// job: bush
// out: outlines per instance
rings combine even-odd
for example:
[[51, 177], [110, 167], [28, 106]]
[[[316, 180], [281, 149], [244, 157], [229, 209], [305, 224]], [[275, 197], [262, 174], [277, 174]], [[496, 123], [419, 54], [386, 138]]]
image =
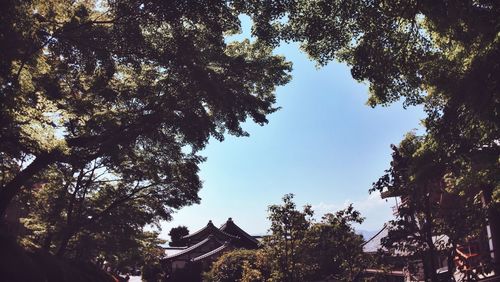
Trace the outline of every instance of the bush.
[[230, 282], [239, 281], [250, 282], [265, 281], [269, 276], [269, 269], [267, 259], [262, 252], [254, 250], [237, 250], [228, 252], [221, 256], [217, 261], [213, 263], [211, 270], [207, 273], [205, 273], [205, 279], [209, 281], [218, 282]]
[[160, 264], [147, 264], [142, 267], [142, 278], [143, 280], [148, 282], [157, 281], [162, 278], [163, 274], [163, 269], [162, 269]]

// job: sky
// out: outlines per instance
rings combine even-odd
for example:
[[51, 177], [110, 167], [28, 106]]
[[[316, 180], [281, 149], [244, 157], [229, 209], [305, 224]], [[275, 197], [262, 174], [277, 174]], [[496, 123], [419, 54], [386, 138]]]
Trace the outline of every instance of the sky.
[[[311, 204], [318, 220], [325, 213], [334, 212], [345, 207], [350, 203], [366, 218], [362, 226], [355, 226], [359, 230], [377, 231], [391, 218], [394, 200], [384, 200], [376, 193], [369, 194], [368, 190], [389, 166], [391, 155], [390, 144], [398, 144], [408, 131], [423, 132], [420, 122], [425, 116], [421, 107], [403, 108], [400, 102], [387, 107], [372, 108], [366, 105], [368, 94], [368, 84], [355, 81], [351, 76], [349, 68], [345, 64], [334, 62], [320, 68], [302, 52], [297, 44], [283, 44], [274, 52], [284, 56], [293, 63], [292, 81], [276, 90], [277, 104], [282, 109], [268, 116], [269, 123], [262, 127], [251, 122], [244, 123], [243, 127], [251, 136], [245, 137], [226, 136], [223, 142], [212, 139], [205, 150], [200, 153], [208, 159], [200, 167], [200, 177], [204, 183], [199, 195], [201, 199], [200, 204], [183, 208], [174, 214], [172, 221], [162, 223], [161, 237], [167, 239], [170, 228], [183, 225], [193, 232], [203, 227], [211, 220], [217, 226], [221, 225], [230, 217], [243, 229], [253, 235], [266, 234], [270, 225], [267, 216], [268, 205], [279, 204], [284, 194], [293, 193], [298, 207]], [[239, 40], [249, 36], [250, 20], [242, 16], [243, 33], [227, 40]]]

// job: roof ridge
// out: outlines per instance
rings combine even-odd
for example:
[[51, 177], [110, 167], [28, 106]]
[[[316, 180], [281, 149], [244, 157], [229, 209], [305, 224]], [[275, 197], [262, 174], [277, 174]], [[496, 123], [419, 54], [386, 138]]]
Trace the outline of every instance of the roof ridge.
[[206, 226], [199, 230], [191, 234], [186, 235], [181, 238], [184, 239], [188, 239], [194, 237], [194, 236], [199, 234], [205, 230], [208, 230], [208, 228], [212, 228], [215, 232], [219, 232], [231, 238], [236, 239], [240, 239], [240, 237], [236, 235], [230, 234], [221, 230], [215, 226], [213, 224], [210, 220], [209, 222]]
[[223, 229], [228, 226], [229, 221], [237, 230], [238, 230], [248, 239], [249, 239], [255, 243], [259, 244], [258, 243], [258, 242], [253, 236], [249, 234], [237, 225], [231, 220], [226, 221], [219, 229], [220, 230], [223, 232], [226, 232], [221, 229]]
[[213, 224], [211, 220], [209, 220], [208, 224], [203, 227], [197, 231], [191, 234], [186, 235], [182, 237], [182, 239], [189, 238], [197, 234], [202, 232], [204, 230], [210, 227], [211, 226], [213, 226]]

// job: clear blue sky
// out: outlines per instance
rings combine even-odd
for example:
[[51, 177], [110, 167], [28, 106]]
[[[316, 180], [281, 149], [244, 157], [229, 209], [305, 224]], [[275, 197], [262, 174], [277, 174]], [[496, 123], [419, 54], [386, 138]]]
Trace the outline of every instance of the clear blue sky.
[[[333, 212], [352, 202], [355, 208], [361, 211], [366, 220], [358, 229], [371, 230], [380, 229], [384, 222], [392, 218], [391, 207], [395, 202], [382, 200], [377, 194], [368, 195], [371, 185], [388, 168], [391, 157], [390, 143], [398, 144], [406, 132], [420, 127], [420, 121], [424, 116], [422, 109], [413, 107], [405, 110], [400, 104], [373, 109], [365, 104], [367, 97], [367, 85], [353, 80], [346, 65], [334, 62], [320, 69], [301, 52], [296, 44], [282, 46], [275, 51], [293, 62], [292, 82], [277, 89], [277, 103], [282, 109], [269, 116], [269, 124], [262, 127], [249, 122], [243, 127], [250, 133], [250, 137], [240, 138], [229, 136], [222, 143], [213, 139], [202, 153], [208, 159], [201, 167], [200, 177], [205, 182], [200, 193], [201, 204], [183, 208], [174, 215], [173, 221], [162, 223], [162, 237], [167, 239], [170, 228], [184, 224], [192, 232], [204, 226], [210, 219], [217, 225], [222, 225], [230, 216], [241, 227], [251, 234], [265, 234], [268, 228], [267, 206], [281, 202], [281, 197], [287, 193], [294, 193], [297, 205], [311, 204], [319, 219], [325, 212]], [[231, 39], [239, 39], [249, 35], [249, 19], [243, 18], [244, 33]]]

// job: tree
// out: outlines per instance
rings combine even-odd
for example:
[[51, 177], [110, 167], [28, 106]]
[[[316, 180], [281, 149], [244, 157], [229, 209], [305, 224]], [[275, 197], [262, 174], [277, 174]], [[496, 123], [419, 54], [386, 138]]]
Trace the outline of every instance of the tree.
[[[426, 266], [425, 272], [428, 279], [436, 280], [436, 268], [433, 262], [437, 252], [437, 247], [448, 254], [448, 266], [452, 275], [455, 266], [454, 259], [456, 255], [455, 251], [458, 244], [464, 244], [468, 238], [478, 234], [485, 225], [485, 213], [481, 202], [477, 200], [477, 196], [462, 194], [456, 189], [450, 169], [452, 165], [448, 163], [449, 159], [442, 155], [434, 140], [428, 136], [420, 136], [410, 133], [397, 147], [393, 146], [393, 151], [391, 166], [386, 172], [374, 185], [372, 191], [376, 190], [395, 196], [401, 196], [403, 203], [398, 208], [398, 219], [389, 224], [389, 235], [385, 240], [384, 245], [389, 249], [395, 249], [420, 257]], [[446, 240], [434, 240], [446, 234]], [[468, 193], [474, 193], [469, 189]]]
[[313, 213], [311, 206], [305, 206], [302, 212], [297, 210], [293, 198], [294, 194], [286, 194], [282, 199], [283, 205], [271, 205], [268, 209], [269, 213], [268, 217], [271, 222], [271, 228], [270, 226], [271, 235], [265, 238], [264, 245], [264, 250], [273, 264], [272, 278], [277, 281], [302, 281], [308, 270], [308, 265], [304, 262], [305, 254], [305, 238], [307, 231], [310, 226]]
[[310, 206], [305, 206], [303, 211], [297, 210], [293, 198], [293, 194], [288, 194], [283, 197], [283, 205], [273, 205], [269, 207], [269, 218], [271, 222], [270, 235], [265, 238], [263, 252], [270, 262], [271, 274], [270, 281], [315, 281], [329, 279], [333, 279], [341, 281], [354, 281], [361, 271], [368, 265], [362, 249], [363, 237], [355, 233], [351, 223], [360, 223], [364, 220], [356, 210], [351, 206], [334, 214], [326, 214], [320, 223], [314, 223], [311, 219], [313, 212]]
[[3, 1], [1, 5], [0, 51], [0, 150], [3, 160], [0, 193], [0, 214], [4, 214], [9, 202], [36, 176], [47, 170], [51, 165], [64, 164], [79, 167], [94, 161], [120, 175], [125, 175], [146, 185], [161, 180], [174, 186], [178, 184], [174, 179], [182, 179], [192, 196], [190, 201], [198, 201], [197, 192], [201, 184], [197, 176], [198, 164], [204, 159], [196, 153], [204, 148], [211, 136], [222, 141], [226, 132], [238, 136], [248, 135], [239, 125], [249, 117], [259, 124], [267, 123], [266, 115], [276, 110], [274, 92], [275, 87], [288, 81], [291, 67], [282, 57], [272, 55], [272, 49], [259, 41], [252, 43], [248, 41], [225, 43], [225, 35], [239, 30], [238, 14], [242, 12], [232, 8], [229, 2], [207, 3], [148, 1], [53, 1], [49, 2], [33, 0], [20, 3], [13, 1]]
[[[138, 268], [145, 264], [152, 265], [159, 263], [159, 259], [163, 256], [163, 249], [160, 245], [166, 242], [158, 238], [159, 232], [144, 231], [145, 225], [154, 223], [155, 219], [137, 200], [131, 200], [110, 210], [109, 214], [104, 215], [93, 221], [86, 216], [96, 208], [87, 198], [88, 207], [84, 210], [78, 209], [82, 214], [77, 213], [72, 216], [74, 221], [68, 225], [67, 220], [64, 216], [66, 209], [62, 210], [60, 217], [45, 217], [55, 209], [48, 208], [47, 214], [44, 210], [37, 210], [53, 203], [38, 197], [36, 201], [30, 200], [30, 204], [33, 208], [28, 217], [21, 219], [27, 229], [26, 233], [20, 236], [21, 244], [30, 249], [41, 248], [58, 256], [82, 262], [94, 262], [101, 263], [105, 261], [115, 270], [125, 273]], [[48, 193], [41, 187], [39, 193]]]
[[324, 215], [321, 222], [312, 224], [307, 233], [306, 241], [307, 243], [307, 252], [314, 270], [307, 277], [307, 281], [317, 281], [327, 279], [333, 279], [336, 281], [355, 281], [359, 275], [368, 266], [368, 260], [363, 251], [362, 245], [364, 241], [361, 235], [356, 234], [352, 226], [353, 223], [362, 223], [363, 219], [358, 211], [354, 210], [353, 206], [351, 204], [345, 209], [338, 211], [334, 214], [328, 214]]
[[269, 263], [266, 256], [262, 251], [256, 250], [233, 250], [235, 251], [230, 251], [222, 255], [218, 260], [214, 262], [209, 272], [205, 274], [205, 279], [209, 281], [220, 282], [230, 282], [237, 281], [248, 282], [267, 281], [270, 272]]
[[[164, 249], [162, 246], [166, 241], [159, 238], [159, 232], [155, 231], [145, 231], [129, 232], [131, 231], [116, 228], [112, 231], [121, 231], [125, 233], [122, 235], [116, 232], [93, 234], [88, 234], [88, 237], [77, 240], [87, 251], [86, 253], [79, 250], [82, 255], [92, 258], [92, 261], [97, 261], [100, 263], [106, 262], [115, 272], [122, 274], [131, 273], [145, 267], [152, 268], [161, 269], [161, 259], [164, 258]], [[84, 260], [89, 261], [89, 259], [80, 259], [80, 261]]]
[[180, 241], [182, 237], [188, 235], [189, 233], [189, 231], [187, 227], [185, 226], [179, 226], [171, 229], [168, 235], [170, 236], [171, 240], [168, 244], [172, 247], [176, 247], [183, 246], [185, 245]]
[[[349, 63], [353, 77], [358, 80], [370, 82], [370, 105], [387, 104], [401, 98], [405, 99], [407, 105], [429, 102], [436, 97], [451, 99], [441, 101], [450, 104], [457, 102], [477, 111], [482, 107], [488, 107], [486, 116], [494, 114], [493, 109], [498, 106], [498, 80], [492, 79], [498, 73], [500, 65], [497, 63], [499, 42], [497, 36], [500, 10], [497, 2], [488, 0], [472, 1], [457, 3], [453, 1], [416, 1], [404, 0], [395, 5], [382, 1], [347, 1], [341, 0], [329, 1], [283, 0], [270, 4], [264, 1], [258, 1], [239, 3], [254, 20], [254, 34], [274, 44], [279, 44], [279, 40], [298, 41], [306, 52], [321, 65], [335, 59]], [[478, 93], [482, 98], [472, 97], [471, 91]], [[425, 94], [432, 94], [433, 97], [425, 98]], [[488, 100], [494, 104], [485, 105]]]
[[[148, 184], [128, 178], [116, 178], [116, 174], [110, 173], [98, 160], [79, 168], [67, 165], [51, 166], [42, 177], [35, 177], [34, 181], [38, 183], [35, 189], [22, 195], [25, 203], [23, 223], [31, 232], [22, 237], [25, 243], [32, 246], [40, 247], [59, 256], [65, 256], [66, 252], [70, 251], [69, 257], [91, 260], [95, 258], [95, 253], [81, 244], [80, 240], [102, 236], [114, 241], [109, 245], [117, 243], [121, 240], [136, 240], [135, 236], [141, 236], [143, 228], [147, 225], [158, 224], [160, 220], [169, 220], [172, 209], [189, 202], [191, 196], [183, 194], [190, 191], [180, 184], [173, 187], [166, 183]], [[122, 242], [122, 248], [126, 249], [127, 242]], [[106, 246], [100, 246], [97, 251], [102, 250]], [[79, 250], [86, 252], [83, 255]], [[172, 191], [178, 191], [175, 195]]]

